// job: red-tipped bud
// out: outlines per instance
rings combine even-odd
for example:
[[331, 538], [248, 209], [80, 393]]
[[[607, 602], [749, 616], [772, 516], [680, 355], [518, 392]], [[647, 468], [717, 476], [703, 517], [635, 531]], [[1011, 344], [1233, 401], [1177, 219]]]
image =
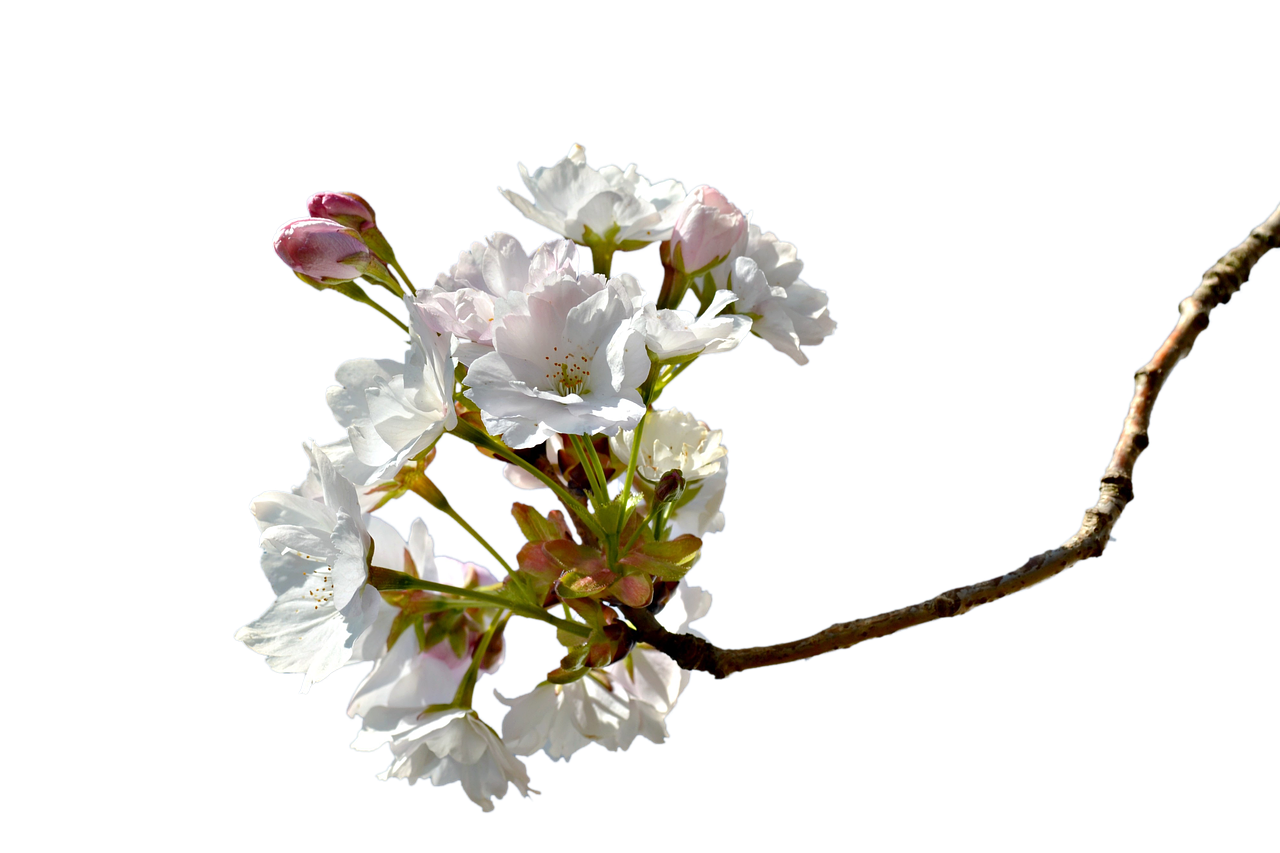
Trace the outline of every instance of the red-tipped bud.
[[313, 195], [308, 204], [308, 211], [312, 217], [332, 220], [361, 232], [375, 225], [375, 214], [371, 206], [360, 196], [353, 193], [341, 193], [323, 192]]
[[665, 472], [660, 479], [655, 489], [654, 496], [655, 504], [678, 501], [684, 492], [686, 484], [685, 479], [681, 471], [676, 468]]
[[298, 274], [321, 284], [327, 284], [351, 281], [363, 275], [377, 261], [355, 230], [328, 219], [304, 219], [291, 222], [282, 227], [276, 237], [274, 245], [277, 255]]

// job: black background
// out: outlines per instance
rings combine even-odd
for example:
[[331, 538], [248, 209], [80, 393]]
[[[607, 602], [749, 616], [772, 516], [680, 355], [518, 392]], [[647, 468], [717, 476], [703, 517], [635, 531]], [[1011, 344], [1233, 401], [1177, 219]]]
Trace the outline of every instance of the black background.
[[[501, 229], [531, 248], [550, 237], [496, 195], [494, 184], [522, 191], [514, 163], [553, 164], [578, 139], [593, 165], [636, 159], [648, 177], [712, 183], [801, 252], [807, 281], [828, 291], [839, 329], [801, 369], [754, 338], [731, 354], [699, 362], [662, 400], [723, 428], [732, 461], [726, 533], [710, 538], [691, 582], [712, 589], [717, 603], [698, 627], [724, 647], [777, 642], [1006, 571], [1073, 534], [1109, 455], [1138, 369], [1175, 321], [1177, 300], [1276, 203], [1276, 196], [1221, 180], [1234, 164], [1198, 159], [1191, 123], [1148, 133], [1138, 117], [920, 114], [876, 104], [827, 124], [761, 117], [708, 132], [623, 123], [549, 122], [530, 113], [521, 123], [447, 120], [401, 144], [398, 132], [262, 157], [241, 257], [249, 297], [229, 308], [224, 388], [239, 400], [219, 449], [224, 592], [223, 733], [234, 737], [225, 759], [287, 791], [301, 786], [454, 816], [473, 812], [457, 789], [413, 791], [371, 780], [390, 758], [348, 751], [359, 724], [342, 713], [365, 666], [339, 672], [300, 698], [297, 675], [276, 675], [229, 635], [270, 603], [247, 503], [260, 492], [288, 488], [307, 472], [300, 442], [340, 438], [323, 396], [343, 359], [401, 356], [398, 332], [365, 308], [303, 288], [269, 252], [273, 227], [302, 214], [311, 191], [364, 192], [417, 284], [427, 286], [471, 242]], [[1088, 772], [1113, 785], [1135, 774], [1157, 780], [1214, 759], [1221, 737], [1203, 729], [1252, 712], [1255, 688], [1232, 672], [1253, 645], [1249, 597], [1270, 525], [1270, 454], [1262, 418], [1272, 381], [1261, 355], [1276, 297], [1274, 258], [1214, 321], [1160, 398], [1130, 505], [1105, 556], [997, 605], [806, 663], [741, 674], [721, 684], [695, 674], [662, 748], [639, 742], [623, 757], [590, 748], [566, 766], [530, 759], [532, 784], [546, 793], [534, 807], [510, 795], [497, 812], [542, 816], [612, 813], [626, 789], [715, 809], [745, 804], [777, 813], [942, 786], [976, 765], [1001, 789], [1059, 788], [1065, 776]], [[433, 478], [507, 556], [521, 543], [507, 509], [516, 498], [550, 506], [548, 493], [516, 493], [499, 479], [499, 465], [445, 437]], [[497, 725], [490, 687], [521, 694], [556, 663], [559, 651], [545, 626], [514, 620], [506, 668], [480, 685], [477, 707]], [[383, 512], [403, 530], [416, 513], [427, 519], [441, 553], [484, 561], [479, 547], [412, 497]], [[657, 254], [618, 256], [613, 272], [633, 271], [653, 296], [659, 281]]]

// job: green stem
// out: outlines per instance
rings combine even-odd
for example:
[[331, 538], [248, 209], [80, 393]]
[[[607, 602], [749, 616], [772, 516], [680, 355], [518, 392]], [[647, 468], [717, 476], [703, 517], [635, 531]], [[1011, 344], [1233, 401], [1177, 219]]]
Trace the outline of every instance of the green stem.
[[[618, 532], [620, 536], [628, 516], [628, 510], [635, 475], [638, 464], [638, 459], [648, 412], [647, 407], [632, 435], [631, 448], [628, 463], [619, 497], [622, 503], [622, 508], [619, 514]], [[629, 551], [629, 546], [623, 552]]]
[[[644, 521], [636, 530], [620, 552], [624, 554], [629, 553], [637, 540], [641, 535], [646, 527], [654, 523], [656, 514], [660, 510], [662, 505], [654, 505], [650, 510]], [[655, 534], [655, 541], [658, 539]]]
[[348, 282], [341, 284], [333, 285], [331, 289], [344, 294], [355, 301], [367, 304], [388, 318], [405, 332], [409, 334], [409, 328], [394, 315], [367, 295], [363, 289], [353, 282]]
[[611, 263], [616, 247], [611, 241], [606, 242], [596, 241], [590, 245], [593, 262], [593, 270], [595, 274], [603, 275], [608, 278], [611, 272]]
[[394, 270], [399, 273], [408, 289], [408, 293], [416, 293], [416, 289], [402, 267], [399, 262], [393, 259], [390, 263]]
[[471, 606], [504, 608], [523, 616], [545, 622], [579, 636], [590, 636], [590, 630], [587, 626], [565, 620], [554, 616], [541, 609], [512, 600], [504, 596], [485, 592], [477, 589], [465, 589], [416, 578], [408, 574], [373, 566], [370, 570], [369, 583], [378, 590], [420, 589], [453, 595], [463, 600], [458, 603]]
[[571, 442], [581, 465], [586, 473], [591, 485], [591, 494], [597, 511], [609, 501], [608, 493], [603, 472], [593, 445], [588, 438], [578, 435], [570, 435]]
[[652, 400], [656, 400], [667, 386], [686, 369], [694, 362], [688, 361], [669, 368], [666, 374], [658, 379], [654, 384], [652, 391]]
[[471, 708], [474, 690], [478, 679], [480, 665], [494, 636], [503, 628], [510, 617], [511, 612], [498, 611], [493, 621], [482, 637], [473, 654], [471, 662], [466, 673], [460, 682], [453, 700], [453, 706], [463, 708]]
[[[557, 480], [543, 473], [515, 453], [507, 446], [494, 441], [492, 437], [469, 424], [464, 420], [458, 418], [458, 425], [448, 432], [452, 436], [477, 447], [482, 447], [494, 455], [528, 471], [546, 485], [563, 506], [574, 505], [583, 507]], [[595, 535], [595, 539], [605, 540], [604, 530], [588, 512], [577, 512], [577, 516]]]
[[406, 478], [409, 491], [421, 498], [426, 504], [457, 525], [495, 560], [505, 573], [509, 575], [515, 570], [490, 542], [462, 516], [436, 484], [425, 473]]

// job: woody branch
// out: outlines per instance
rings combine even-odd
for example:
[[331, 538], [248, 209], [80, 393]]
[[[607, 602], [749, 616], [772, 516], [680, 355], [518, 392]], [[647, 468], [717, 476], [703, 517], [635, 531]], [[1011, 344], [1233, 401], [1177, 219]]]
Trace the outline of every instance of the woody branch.
[[622, 608], [641, 640], [664, 652], [685, 669], [706, 671], [721, 679], [739, 671], [809, 658], [941, 618], [957, 616], [1048, 579], [1080, 561], [1101, 555], [1123, 510], [1133, 498], [1133, 471], [1137, 458], [1148, 446], [1148, 429], [1155, 401], [1176, 364], [1189, 354], [1199, 334], [1208, 327], [1211, 309], [1230, 300], [1248, 278], [1254, 265], [1270, 249], [1280, 246], [1280, 206], [1245, 239], [1207, 270], [1195, 291], [1180, 303], [1178, 322], [1149, 362], [1136, 372], [1134, 394], [1118, 441], [1101, 481], [1099, 500], [1085, 514], [1078, 531], [1062, 545], [1032, 557], [1020, 567], [999, 577], [944, 592], [926, 601], [881, 614], [834, 625], [809, 637], [775, 645], [738, 649], [722, 649], [696, 636], [668, 633], [645, 609]]

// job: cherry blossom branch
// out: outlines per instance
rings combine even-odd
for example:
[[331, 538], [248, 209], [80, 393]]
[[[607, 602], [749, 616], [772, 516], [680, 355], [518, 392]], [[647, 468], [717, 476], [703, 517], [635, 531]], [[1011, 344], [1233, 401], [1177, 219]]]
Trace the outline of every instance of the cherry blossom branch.
[[1134, 498], [1132, 476], [1136, 460], [1149, 443], [1147, 433], [1155, 401], [1176, 364], [1188, 355], [1198, 335], [1209, 325], [1209, 312], [1238, 291], [1263, 253], [1280, 245], [1280, 206], [1245, 239], [1208, 270], [1196, 290], [1180, 303], [1178, 322], [1152, 358], [1135, 376], [1135, 392], [1117, 444], [1103, 476], [1097, 504], [1086, 511], [1079, 530], [1061, 546], [1032, 557], [1018, 569], [990, 580], [950, 590], [929, 600], [886, 613], [835, 625], [800, 640], [768, 646], [742, 649], [721, 649], [696, 636], [666, 632], [652, 615], [643, 609], [622, 607], [622, 611], [636, 629], [639, 639], [666, 653], [684, 669], [706, 671], [721, 679], [735, 672], [809, 658], [938, 619], [957, 616], [1048, 579], [1080, 561], [1101, 555], [1125, 506]]

